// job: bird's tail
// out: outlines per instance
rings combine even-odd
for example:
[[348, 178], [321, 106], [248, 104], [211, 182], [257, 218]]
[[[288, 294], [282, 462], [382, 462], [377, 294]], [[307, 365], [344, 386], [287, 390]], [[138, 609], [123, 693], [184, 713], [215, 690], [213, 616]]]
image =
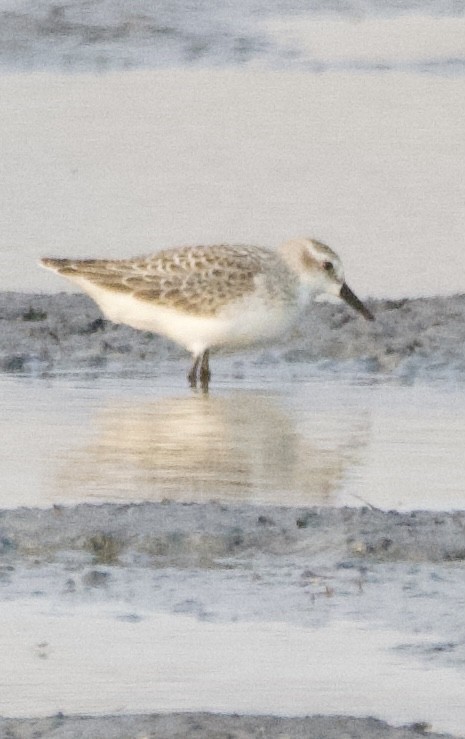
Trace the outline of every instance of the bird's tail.
[[40, 260], [40, 264], [44, 267], [58, 273], [66, 271], [70, 268], [72, 264], [72, 260], [64, 258], [53, 258], [45, 257]]

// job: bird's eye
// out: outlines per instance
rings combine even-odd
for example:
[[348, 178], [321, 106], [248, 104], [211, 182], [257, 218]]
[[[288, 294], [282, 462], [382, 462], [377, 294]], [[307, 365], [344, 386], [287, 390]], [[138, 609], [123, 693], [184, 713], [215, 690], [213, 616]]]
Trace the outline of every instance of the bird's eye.
[[332, 262], [328, 261], [324, 261], [326, 262], [323, 262], [323, 269], [328, 272], [332, 272], [334, 270], [334, 266]]

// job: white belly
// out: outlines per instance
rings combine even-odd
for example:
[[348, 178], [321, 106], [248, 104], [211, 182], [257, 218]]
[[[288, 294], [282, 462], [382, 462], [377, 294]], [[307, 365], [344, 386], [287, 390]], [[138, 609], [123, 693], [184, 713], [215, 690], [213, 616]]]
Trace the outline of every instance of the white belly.
[[206, 349], [224, 346], [237, 347], [273, 340], [289, 329], [298, 317], [299, 309], [294, 305], [278, 304], [274, 306], [267, 305], [258, 297], [250, 294], [238, 302], [228, 305], [216, 316], [201, 316], [190, 313], [186, 313], [147, 301], [141, 301], [126, 293], [111, 292], [84, 280], [73, 278], [75, 282], [94, 299], [106, 317], [116, 323], [123, 323], [137, 329], [161, 334], [183, 346], [195, 355], [199, 354]]

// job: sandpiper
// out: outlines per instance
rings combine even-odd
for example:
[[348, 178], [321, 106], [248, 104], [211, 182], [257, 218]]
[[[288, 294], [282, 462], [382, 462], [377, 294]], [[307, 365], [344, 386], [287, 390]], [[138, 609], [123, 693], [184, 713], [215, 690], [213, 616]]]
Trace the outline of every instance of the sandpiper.
[[275, 251], [252, 245], [237, 245], [189, 246], [164, 250], [152, 255], [119, 260], [43, 258], [41, 264], [71, 280], [94, 300], [107, 318], [116, 323], [125, 323], [137, 329], [162, 334], [183, 346], [192, 353], [194, 361], [187, 377], [194, 388], [199, 377], [202, 388], [207, 391], [210, 378], [209, 350], [221, 347], [241, 348], [252, 344], [271, 341], [288, 331], [311, 300], [323, 294], [339, 296], [368, 320], [373, 320], [372, 314], [346, 284], [341, 260], [331, 248], [312, 238], [296, 238], [285, 243]]

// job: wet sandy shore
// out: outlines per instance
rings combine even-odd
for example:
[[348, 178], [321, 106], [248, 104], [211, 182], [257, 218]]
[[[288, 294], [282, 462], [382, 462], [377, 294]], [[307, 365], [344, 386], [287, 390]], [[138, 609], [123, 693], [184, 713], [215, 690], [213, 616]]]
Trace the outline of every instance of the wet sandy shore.
[[19, 720], [0, 719], [0, 735], [9, 739], [77, 739], [128, 739], [134, 737], [151, 737], [159, 739], [183, 739], [187, 737], [194, 739], [246, 739], [250, 737], [273, 739], [283, 739], [288, 736], [297, 739], [381, 739], [412, 739], [426, 735], [432, 739], [445, 738], [449, 735], [427, 732], [427, 726], [422, 724], [395, 728], [375, 719], [361, 719], [342, 717], [279, 718], [270, 716], [250, 717], [187, 713], [183, 714], [138, 716], [111, 716], [102, 718], [57, 716], [45, 719]]
[[333, 569], [362, 571], [371, 564], [392, 563], [459, 563], [465, 561], [465, 511], [447, 513], [419, 511], [409, 513], [387, 512], [369, 508], [291, 508], [272, 506], [228, 505], [214, 502], [198, 504], [167, 502], [158, 503], [55, 506], [50, 509], [19, 508], [0, 512], [1, 550], [4, 566], [31, 557], [35, 564], [48, 562], [70, 551], [84, 558], [81, 564], [127, 565], [143, 556], [158, 566], [183, 567], [195, 565], [207, 570], [216, 568], [220, 559], [232, 557], [242, 564], [242, 557], [266, 556], [292, 558], [297, 566], [309, 558], [316, 564]]
[[[305, 626], [320, 626], [358, 610], [360, 617], [414, 633], [432, 624], [437, 641], [412, 639], [400, 647], [405, 654], [450, 667], [464, 658], [465, 638], [457, 604], [465, 596], [463, 580], [465, 513], [383, 512], [366, 507], [358, 509], [300, 508], [217, 504], [183, 504], [170, 502], [133, 505], [101, 505], [55, 506], [50, 509], [16, 509], [0, 513], [1, 578], [4, 597], [55, 598], [55, 603], [69, 604], [98, 599], [117, 599], [130, 586], [129, 619], [139, 620], [139, 609], [155, 598], [156, 607], [174, 616], [183, 612], [207, 622], [241, 619], [275, 619]], [[410, 737], [421, 735], [429, 723], [419, 720], [414, 727], [394, 728], [371, 718], [330, 717], [284, 718], [196, 714], [86, 718], [60, 715], [47, 719], [2, 719], [0, 736], [11, 737], [182, 737], [306, 736], [343, 738]], [[430, 602], [425, 610], [417, 606], [426, 597]]]
[[[307, 373], [322, 367], [385, 375], [410, 381], [419, 378], [463, 377], [465, 373], [465, 294], [448, 297], [424, 298], [397, 301], [375, 300], [366, 302], [377, 318], [375, 322], [366, 322], [343, 304], [313, 304], [292, 335], [276, 347], [232, 355], [228, 373], [233, 378], [239, 369], [246, 373], [248, 363], [295, 365], [304, 363]], [[159, 337], [104, 321], [98, 309], [87, 296], [62, 293], [54, 295], [38, 295], [0, 292], [0, 371], [38, 374], [68, 371], [158, 372], [166, 370], [167, 363], [181, 359], [187, 365], [190, 359], [183, 350]]]
[[[299, 508], [282, 506], [230, 505], [212, 501], [202, 504], [158, 503], [57, 506], [46, 509], [19, 508], [0, 511], [0, 580], [6, 598], [32, 597], [40, 581], [41, 596], [64, 601], [70, 597], [117, 597], [126, 582], [132, 582], [134, 613], [147, 596], [145, 584], [162, 573], [176, 585], [176, 597], [160, 582], [156, 607], [169, 614], [186, 613], [212, 621], [237, 617], [238, 596], [245, 619], [280, 619], [306, 627], [357, 612], [367, 619], [416, 634], [429, 625], [439, 641], [407, 642], [401, 648], [409, 655], [451, 668], [465, 659], [465, 633], [458, 604], [464, 600], [465, 512], [385, 512], [368, 505], [360, 508]], [[465, 370], [465, 296], [368, 303], [378, 319], [373, 325], [360, 320], [341, 305], [313, 305], [311, 320], [303, 321], [293, 336], [280, 346], [231, 357], [221, 367], [222, 377], [247, 376], [248, 366], [269, 364], [274, 373], [290, 366], [310, 371], [346, 371], [400, 381], [461, 379]], [[188, 359], [182, 351], [161, 338], [104, 322], [93, 304], [82, 295], [30, 295], [5, 292], [0, 295], [0, 367], [3, 372], [36, 377], [57, 373], [166, 373], [173, 365], [180, 373]], [[87, 717], [58, 714], [50, 718], [0, 718], [0, 736], [21, 739], [32, 737], [197, 737], [300, 736], [372, 739], [398, 739], [422, 735], [428, 730], [427, 721], [397, 729], [373, 718], [327, 717], [287, 718], [222, 715], [203, 713], [136, 715]], [[195, 599], [188, 595], [194, 569], [197, 577]], [[426, 597], [431, 600], [426, 611], [417, 605]], [[229, 593], [230, 576], [235, 578], [237, 589]]]

